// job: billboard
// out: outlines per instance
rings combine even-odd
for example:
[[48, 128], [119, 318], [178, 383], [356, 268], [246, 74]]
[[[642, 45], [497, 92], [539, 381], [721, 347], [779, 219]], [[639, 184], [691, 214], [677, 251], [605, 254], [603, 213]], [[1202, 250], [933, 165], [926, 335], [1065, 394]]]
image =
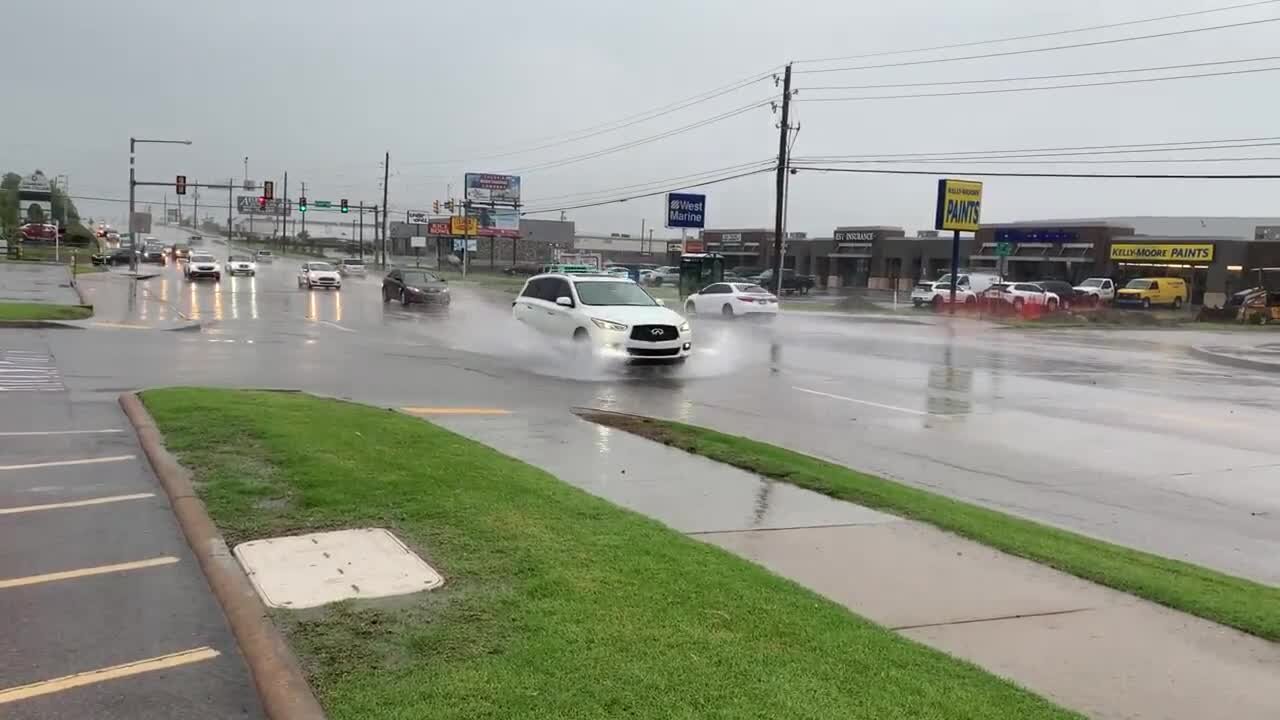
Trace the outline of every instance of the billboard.
[[668, 193], [666, 197], [666, 228], [704, 228], [705, 222], [706, 196], [702, 194], [682, 193]]
[[406, 212], [406, 222], [409, 224], [421, 225], [422, 224], [428, 224], [430, 220], [426, 211], [415, 211], [411, 210]]
[[432, 218], [427, 223], [427, 232], [432, 235], [450, 235], [451, 231], [449, 218]]
[[241, 215], [270, 216], [290, 215], [291, 208], [281, 197], [266, 201], [266, 208], [260, 208], [258, 196], [238, 195], [237, 200], [237, 213]]
[[478, 203], [508, 205], [516, 205], [520, 204], [521, 182], [519, 176], [481, 173], [466, 173], [464, 177], [465, 199], [471, 203]]
[[1110, 259], [1120, 261], [1138, 261], [1162, 263], [1212, 263], [1214, 256], [1214, 245], [1210, 243], [1177, 243], [1175, 244], [1112, 244], [1110, 250]]
[[938, 184], [935, 219], [935, 229], [957, 231], [977, 231], [979, 226], [982, 196], [982, 182], [952, 179], [939, 179]]
[[519, 211], [513, 208], [509, 209], [504, 208], [500, 209], [480, 207], [474, 207], [469, 210], [471, 216], [477, 221], [477, 235], [495, 237], [519, 237]]

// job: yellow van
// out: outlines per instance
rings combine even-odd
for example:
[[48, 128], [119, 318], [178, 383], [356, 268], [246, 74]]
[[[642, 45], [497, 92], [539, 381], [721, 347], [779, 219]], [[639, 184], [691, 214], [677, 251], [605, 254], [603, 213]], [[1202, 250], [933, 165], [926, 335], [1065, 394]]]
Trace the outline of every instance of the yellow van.
[[1118, 290], [1114, 301], [1116, 305], [1138, 305], [1144, 308], [1149, 308], [1154, 305], [1169, 305], [1176, 310], [1189, 300], [1188, 288], [1184, 279], [1172, 277], [1155, 277], [1153, 278], [1139, 278], [1131, 280], [1122, 288]]

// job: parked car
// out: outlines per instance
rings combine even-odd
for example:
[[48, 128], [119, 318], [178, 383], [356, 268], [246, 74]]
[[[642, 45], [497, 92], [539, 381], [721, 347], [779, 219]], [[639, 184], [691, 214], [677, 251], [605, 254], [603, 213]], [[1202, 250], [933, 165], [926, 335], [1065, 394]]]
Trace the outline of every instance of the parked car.
[[536, 276], [527, 280], [520, 294], [513, 303], [513, 317], [550, 338], [579, 343], [601, 356], [632, 362], [681, 363], [690, 355], [693, 339], [689, 323], [680, 315], [649, 295], [641, 286], [628, 280], [601, 275], [583, 275], [555, 273]]
[[256, 264], [253, 260], [252, 256], [244, 255], [230, 255], [225, 265], [226, 273], [230, 276], [234, 276], [238, 274], [243, 274], [251, 277], [256, 275]]
[[1064, 310], [1070, 310], [1079, 298], [1074, 288], [1070, 283], [1060, 280], [1051, 279], [1047, 280], [1036, 281], [1034, 284], [1042, 288], [1058, 298], [1058, 303], [1057, 308]]
[[507, 268], [503, 271], [505, 275], [516, 276], [531, 276], [541, 273], [541, 266], [533, 263], [518, 263]]
[[108, 253], [101, 253], [92, 255], [90, 259], [93, 265], [115, 266], [118, 265], [129, 265], [134, 254], [134, 250], [127, 248], [114, 250]]
[[393, 269], [384, 277], [382, 285], [382, 299], [385, 304], [396, 298], [403, 305], [414, 303], [420, 303], [449, 306], [451, 299], [447, 282], [433, 272], [419, 269]]
[[1094, 306], [1111, 303], [1115, 300], [1116, 290], [1115, 283], [1110, 278], [1100, 277], [1094, 277], [1086, 279], [1074, 287], [1078, 301]]
[[[947, 273], [936, 281], [921, 281], [914, 286], [911, 295], [911, 300], [914, 306], [931, 305], [936, 307], [950, 302], [951, 274]], [[958, 274], [956, 298], [957, 303], [976, 302], [977, 295], [990, 288], [993, 284], [1001, 282], [1000, 276], [992, 273], [978, 272], [965, 272]]]
[[[817, 280], [812, 276], [797, 274], [795, 270], [790, 268], [783, 268], [781, 282], [781, 289], [783, 293], [788, 294], [798, 293], [805, 296], [815, 285]], [[772, 267], [752, 277], [750, 281], [765, 288], [772, 290], [776, 287], [774, 280]]]
[[1006, 304], [1019, 313], [1027, 306], [1039, 307], [1051, 311], [1057, 310], [1061, 304], [1060, 297], [1055, 293], [1048, 291], [1038, 283], [1024, 282], [1020, 283], [1010, 282], [994, 283], [979, 295], [982, 299], [992, 304], [1001, 303]]
[[700, 313], [716, 313], [728, 318], [753, 315], [775, 317], [779, 310], [778, 298], [763, 287], [752, 283], [738, 283], [722, 282], [708, 285], [686, 299], [684, 306], [687, 314], [692, 315]]
[[674, 266], [661, 266], [654, 269], [654, 274], [652, 284], [655, 286], [661, 286], [666, 285], [675, 286], [679, 285], [680, 272], [678, 267]]
[[627, 279], [630, 279], [630, 269], [624, 266], [615, 265], [605, 268], [604, 273], [611, 276]]
[[329, 262], [313, 262], [302, 263], [297, 276], [298, 287], [305, 287], [309, 289], [320, 287], [337, 289], [341, 289], [341, 277], [336, 270]]
[[1115, 301], [1116, 306], [1137, 305], [1145, 309], [1157, 305], [1168, 305], [1177, 310], [1188, 300], [1188, 289], [1184, 279], [1169, 277], [1157, 277], [1155, 278], [1139, 278], [1131, 280], [1122, 288], [1117, 291]]
[[221, 277], [221, 269], [213, 255], [206, 253], [193, 253], [183, 268], [184, 274], [187, 280], [195, 280], [201, 277], [211, 277], [219, 282]]
[[345, 258], [340, 260], [337, 266], [338, 272], [345, 277], [352, 276], [364, 277], [366, 274], [366, 268], [363, 260], [355, 258]]

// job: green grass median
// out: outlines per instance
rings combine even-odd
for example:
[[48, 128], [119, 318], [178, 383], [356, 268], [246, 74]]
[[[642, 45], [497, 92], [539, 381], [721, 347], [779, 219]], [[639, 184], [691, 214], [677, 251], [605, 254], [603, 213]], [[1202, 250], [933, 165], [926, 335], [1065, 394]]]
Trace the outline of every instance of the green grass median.
[[847, 501], [925, 522], [1016, 556], [1027, 558], [1079, 577], [1273, 641], [1280, 641], [1280, 589], [1182, 562], [1123, 547], [953, 499], [860, 472], [781, 447], [678, 422], [601, 412], [582, 412], [586, 418], [734, 466]]
[[543, 472], [432, 424], [389, 411], [298, 394], [179, 388], [142, 393], [172, 452], [193, 472], [198, 492], [230, 544], [271, 536], [347, 527], [386, 526], [441, 571], [447, 584], [431, 593], [274, 613], [331, 719], [477, 718], [833, 718], [1064, 718], [1077, 716], [969, 664], [914, 643], [764, 569], [574, 488]]
[[92, 306], [51, 304], [45, 303], [11, 302], [0, 302], [0, 321], [44, 321], [75, 320], [84, 319], [92, 316], [93, 312]]

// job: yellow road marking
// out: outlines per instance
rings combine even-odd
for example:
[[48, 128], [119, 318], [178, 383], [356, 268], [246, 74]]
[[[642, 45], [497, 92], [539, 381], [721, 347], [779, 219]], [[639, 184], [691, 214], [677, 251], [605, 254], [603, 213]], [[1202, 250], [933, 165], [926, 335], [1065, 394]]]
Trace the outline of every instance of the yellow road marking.
[[106, 681], [208, 660], [218, 657], [221, 653], [206, 646], [163, 656], [84, 672], [34, 683], [5, 690], [0, 690], [0, 705]]
[[46, 510], [79, 507], [103, 504], [154, 497], [154, 493], [138, 493], [133, 494], [103, 497], [74, 501], [6, 508], [0, 508], [0, 515], [14, 514]]
[[414, 415], [510, 415], [511, 411], [499, 408], [450, 407], [402, 407], [401, 411]]
[[170, 556], [166, 556], [145, 560], [94, 567], [23, 577], [0, 580], [0, 589], [30, 585], [133, 570], [177, 563], [180, 559]]

